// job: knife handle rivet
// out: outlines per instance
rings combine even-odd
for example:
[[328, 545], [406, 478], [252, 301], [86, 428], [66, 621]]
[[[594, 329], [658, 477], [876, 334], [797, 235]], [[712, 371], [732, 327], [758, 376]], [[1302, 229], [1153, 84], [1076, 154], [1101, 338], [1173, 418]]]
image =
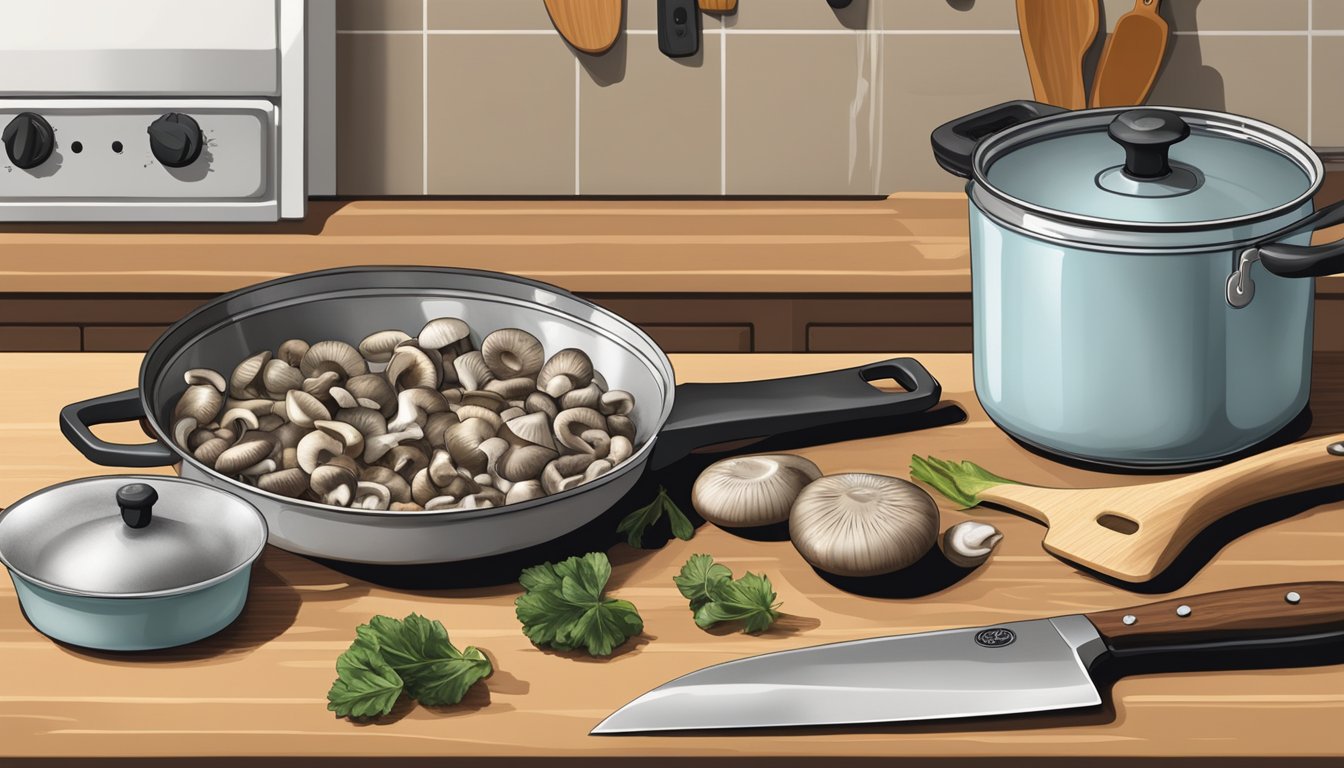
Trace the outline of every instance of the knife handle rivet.
[[1301, 597], [1300, 594], [1294, 591], [1290, 591], [1285, 595], [1285, 599], [1287, 603], [1295, 605], [1301, 601]]
[[1122, 617], [1122, 623], [1126, 625], [1132, 625], [1138, 622], [1137, 617], [1131, 614], [1127, 614]]
[[1344, 442], [1338, 442], [1332, 444], [1327, 447], [1327, 452], [1332, 455], [1337, 456], [1344, 456]]
[[1180, 617], [1187, 617], [1192, 613], [1192, 609], [1187, 605], [1182, 605], [1176, 608], [1176, 615]]

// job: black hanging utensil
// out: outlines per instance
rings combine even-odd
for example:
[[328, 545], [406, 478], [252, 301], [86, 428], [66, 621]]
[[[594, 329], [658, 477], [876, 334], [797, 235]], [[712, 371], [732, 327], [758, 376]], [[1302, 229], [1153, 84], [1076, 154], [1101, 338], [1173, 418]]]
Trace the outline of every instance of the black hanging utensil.
[[669, 57], [676, 58], [692, 56], [699, 51], [701, 27], [699, 13], [696, 0], [658, 0], [657, 6], [658, 16], [658, 42], [660, 51]]

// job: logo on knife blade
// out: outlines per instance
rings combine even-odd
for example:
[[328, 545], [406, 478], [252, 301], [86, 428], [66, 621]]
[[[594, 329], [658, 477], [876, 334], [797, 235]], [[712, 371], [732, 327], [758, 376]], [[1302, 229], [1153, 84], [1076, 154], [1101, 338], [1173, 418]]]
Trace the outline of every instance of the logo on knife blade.
[[991, 648], [1002, 647], [1012, 644], [1016, 639], [1016, 635], [1012, 630], [1000, 627], [982, 630], [975, 634], [974, 638], [977, 644], [982, 646]]

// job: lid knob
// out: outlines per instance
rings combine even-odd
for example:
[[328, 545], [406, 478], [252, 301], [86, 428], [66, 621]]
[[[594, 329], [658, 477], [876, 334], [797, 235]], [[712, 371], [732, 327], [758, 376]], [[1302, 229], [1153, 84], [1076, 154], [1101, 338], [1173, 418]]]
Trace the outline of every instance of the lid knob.
[[1124, 168], [1125, 175], [1135, 179], [1152, 180], [1167, 176], [1171, 171], [1168, 159], [1170, 147], [1188, 137], [1190, 132], [1189, 125], [1176, 114], [1165, 110], [1149, 109], [1138, 109], [1122, 112], [1109, 123], [1108, 135], [1125, 149], [1126, 157]]
[[150, 523], [152, 515], [152, 506], [158, 501], [158, 495], [154, 488], [144, 483], [133, 483], [120, 486], [116, 492], [116, 498], [125, 524], [131, 528], [137, 529], [145, 527]]

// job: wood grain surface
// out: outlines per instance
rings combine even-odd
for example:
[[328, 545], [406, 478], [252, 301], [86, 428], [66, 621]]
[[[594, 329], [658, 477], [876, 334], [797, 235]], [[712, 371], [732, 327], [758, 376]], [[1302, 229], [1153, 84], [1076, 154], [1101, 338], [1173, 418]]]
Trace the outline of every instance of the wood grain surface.
[[1160, 15], [1159, 8], [1160, 0], [1136, 0], [1134, 7], [1119, 18], [1106, 42], [1097, 65], [1090, 98], [1090, 107], [1130, 106], [1144, 104], [1161, 67], [1168, 37], [1168, 24]]
[[610, 48], [620, 33], [624, 0], [545, 0], [545, 6], [554, 24], [564, 39], [577, 49], [590, 54], [599, 54]]
[[[650, 200], [460, 201], [422, 200], [312, 201], [305, 221], [255, 225], [80, 224], [0, 225], [0, 292], [219, 294], [276, 277], [312, 270], [364, 264], [424, 264], [500, 270], [550, 282], [572, 291], [588, 293], [900, 294], [970, 292], [967, 199], [962, 193], [909, 193], [878, 200]], [[1317, 279], [1318, 294], [1344, 294], [1344, 276]], [[1344, 226], [1317, 233], [1317, 243], [1344, 237]]]
[[[1183, 642], [1215, 642], [1339, 631], [1344, 625], [1344, 581], [1290, 583], [1250, 587], [1169, 600], [1122, 609], [1086, 614], [1112, 647], [1127, 648], [1177, 644]], [[1289, 595], [1296, 595], [1296, 600], [1288, 600]]]
[[1072, 110], [1083, 109], [1087, 107], [1087, 92], [1083, 70], [1083, 59], [1096, 37], [1100, 21], [1098, 0], [1016, 0], [1020, 33], [1035, 100]]
[[[935, 552], [908, 571], [868, 581], [826, 579], [804, 563], [786, 540], [755, 540], [701, 524], [693, 540], [637, 551], [600, 531], [573, 546], [606, 549], [614, 565], [610, 594], [636, 603], [646, 630], [607, 660], [537, 649], [522, 635], [512, 609], [519, 590], [506, 568], [476, 565], [415, 573], [334, 567], [268, 547], [255, 569], [249, 602], [238, 622], [215, 637], [181, 649], [132, 655], [94, 653], [52, 643], [26, 623], [7, 580], [0, 591], [0, 761], [25, 767], [69, 762], [114, 765], [224, 765], [229, 757], [249, 757], [248, 765], [488, 765], [557, 762], [674, 765], [693, 757], [698, 765], [868, 764], [969, 765], [1114, 765], [1132, 758], [1201, 758], [1205, 765], [1328, 765], [1344, 757], [1344, 666], [1147, 673], [1122, 678], [1102, 690], [1107, 705], [1084, 711], [961, 722], [722, 735], [598, 738], [586, 734], [601, 718], [650, 688], [707, 665], [765, 652], [857, 638], [1127, 607], [1152, 600], [1255, 585], [1340, 578], [1344, 564], [1344, 493], [1337, 489], [1254, 509], [1235, 529], [1197, 540], [1160, 595], [1141, 595], [1080, 571], [1041, 550], [1042, 525], [989, 508], [959, 511], [941, 502], [943, 527], [972, 518], [998, 526], [1006, 536], [989, 563], [971, 573], [952, 568]], [[412, 610], [443, 621], [455, 642], [484, 648], [497, 672], [458, 706], [434, 709], [403, 703], [383, 722], [361, 725], [334, 718], [324, 707], [335, 658], [350, 643], [356, 625], [379, 613], [402, 617]], [[54, 425], [58, 408], [70, 402], [135, 386], [139, 354], [0, 354], [0, 505], [54, 482], [112, 471], [89, 464], [66, 443]], [[1099, 475], [1046, 460], [1017, 446], [988, 421], [972, 395], [970, 358], [962, 354], [920, 356], [968, 418], [949, 426], [833, 443], [800, 451], [827, 472], [866, 471], [905, 476], [911, 453], [969, 459], [1027, 483], [1088, 487], [1149, 482], [1151, 477]], [[750, 570], [770, 577], [785, 616], [762, 636], [697, 629], [671, 578], [695, 552], [708, 552], [738, 573]], [[680, 381], [708, 381], [779, 376], [854, 366], [886, 355], [673, 355]], [[1313, 433], [1344, 430], [1344, 357], [1317, 357]], [[657, 479], [684, 501], [690, 476], [670, 471]], [[115, 440], [142, 437], [134, 424], [98, 429]]]

